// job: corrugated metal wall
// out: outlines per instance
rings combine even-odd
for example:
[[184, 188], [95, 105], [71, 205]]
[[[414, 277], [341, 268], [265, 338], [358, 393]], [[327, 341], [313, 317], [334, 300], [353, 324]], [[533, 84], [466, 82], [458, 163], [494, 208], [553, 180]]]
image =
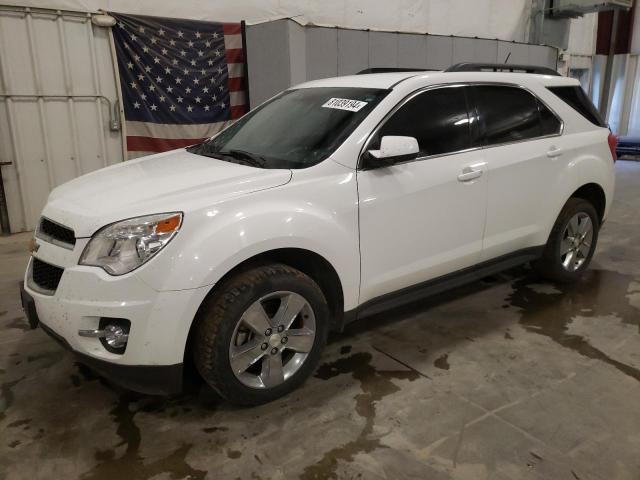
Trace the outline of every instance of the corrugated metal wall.
[[79, 175], [122, 161], [122, 143], [117, 106], [117, 95], [108, 29], [93, 25], [89, 14], [64, 13], [53, 11], [0, 7], [0, 162], [10, 163], [1, 167], [12, 232], [32, 230], [35, 226], [41, 210], [51, 189]]

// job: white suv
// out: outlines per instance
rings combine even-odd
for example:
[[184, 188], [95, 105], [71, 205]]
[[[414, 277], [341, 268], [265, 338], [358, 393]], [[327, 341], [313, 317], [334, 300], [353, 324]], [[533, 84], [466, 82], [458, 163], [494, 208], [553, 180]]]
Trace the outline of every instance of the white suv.
[[181, 390], [184, 365], [192, 361], [205, 381], [231, 403], [259, 405], [297, 388], [315, 368], [330, 330], [339, 330], [350, 320], [529, 261], [550, 279], [573, 282], [587, 268], [613, 197], [615, 141], [576, 81], [556, 75], [473, 71], [469, 66], [442, 72], [401, 72], [359, 75], [308, 82], [277, 95], [216, 136], [199, 145], [130, 161], [80, 177], [53, 190], [43, 211], [21, 297], [29, 319], [77, 354], [80, 360], [115, 382], [141, 392], [167, 394]]

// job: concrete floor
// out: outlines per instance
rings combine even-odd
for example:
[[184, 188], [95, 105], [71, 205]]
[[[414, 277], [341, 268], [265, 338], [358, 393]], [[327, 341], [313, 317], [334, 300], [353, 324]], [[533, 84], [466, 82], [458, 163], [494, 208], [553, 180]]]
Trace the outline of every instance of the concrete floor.
[[569, 287], [541, 283], [520, 268], [426, 302], [363, 321], [332, 341], [315, 376], [289, 397], [260, 408], [238, 409], [221, 402], [205, 388], [170, 399], [142, 396], [114, 389], [73, 363], [73, 358], [39, 330], [29, 331], [19, 306], [17, 284], [25, 267], [27, 235], [0, 239], [0, 479], [204, 479], [360, 478], [369, 479], [640, 479], [640, 162], [617, 163], [618, 189], [611, 215], [601, 234], [598, 252], [582, 283]]

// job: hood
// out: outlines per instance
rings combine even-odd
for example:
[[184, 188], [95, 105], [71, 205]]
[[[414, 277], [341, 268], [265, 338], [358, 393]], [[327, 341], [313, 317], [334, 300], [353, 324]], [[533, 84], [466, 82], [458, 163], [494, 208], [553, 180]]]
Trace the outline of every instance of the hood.
[[77, 178], [54, 189], [50, 195], [42, 215], [73, 229], [77, 237], [88, 237], [104, 225], [120, 220], [142, 215], [174, 211], [186, 212], [210, 206], [221, 201], [249, 193], [284, 185], [291, 179], [291, 171], [287, 169], [262, 169], [241, 165], [190, 153], [183, 149], [125, 162]]

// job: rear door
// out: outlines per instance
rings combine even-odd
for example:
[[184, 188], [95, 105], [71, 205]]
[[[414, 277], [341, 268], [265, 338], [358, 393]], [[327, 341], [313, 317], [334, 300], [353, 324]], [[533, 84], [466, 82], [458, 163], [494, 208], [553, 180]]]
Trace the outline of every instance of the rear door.
[[481, 260], [489, 260], [527, 248], [542, 245], [547, 241], [549, 213], [554, 199], [544, 193], [552, 190], [552, 182], [559, 178], [564, 153], [561, 134], [562, 124], [558, 117], [540, 100], [527, 89], [513, 85], [500, 85], [489, 84], [473, 86], [473, 92], [485, 145], [484, 153], [488, 164], [488, 174], [487, 215]]

